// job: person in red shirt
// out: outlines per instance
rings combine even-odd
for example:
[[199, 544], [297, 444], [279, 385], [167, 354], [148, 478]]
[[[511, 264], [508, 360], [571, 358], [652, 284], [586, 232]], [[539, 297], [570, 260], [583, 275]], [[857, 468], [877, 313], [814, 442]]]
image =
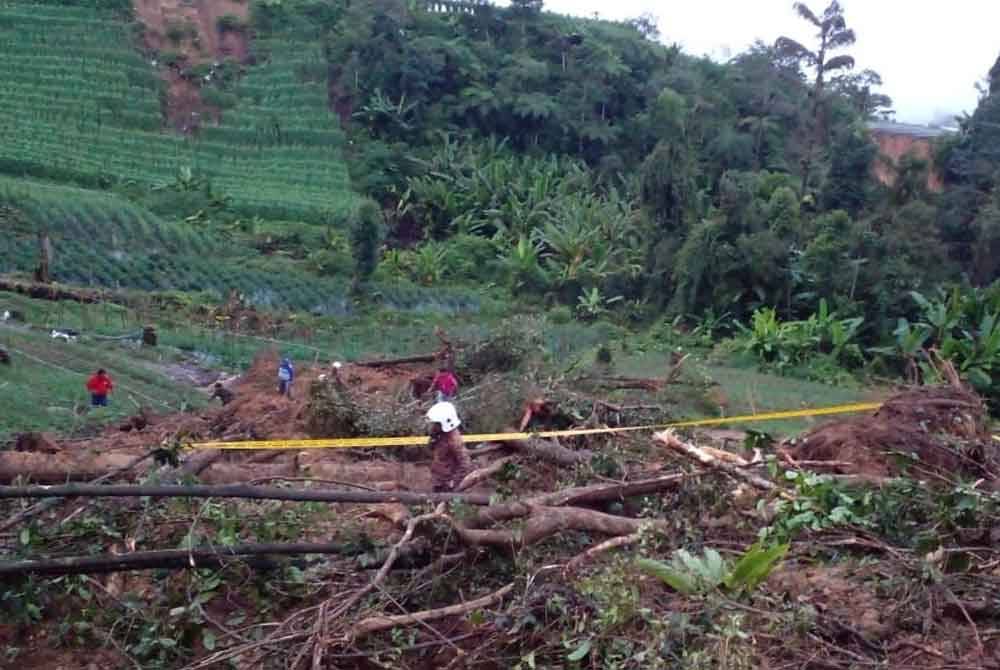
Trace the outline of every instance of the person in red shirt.
[[459, 384], [457, 379], [453, 372], [448, 368], [442, 367], [432, 381], [431, 389], [436, 395], [436, 401], [439, 403], [452, 401], [457, 393]]
[[91, 395], [91, 403], [93, 407], [106, 407], [108, 404], [108, 398], [114, 386], [112, 381], [104, 369], [100, 369], [86, 382], [86, 387]]

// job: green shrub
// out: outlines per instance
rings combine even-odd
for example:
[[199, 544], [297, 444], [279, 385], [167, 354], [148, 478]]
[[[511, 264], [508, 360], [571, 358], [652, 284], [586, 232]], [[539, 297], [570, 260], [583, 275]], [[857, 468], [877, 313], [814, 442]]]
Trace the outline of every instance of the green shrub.
[[378, 254], [384, 231], [384, 225], [383, 216], [378, 204], [371, 200], [364, 200], [359, 207], [351, 227], [351, 245], [355, 263], [355, 276], [358, 281], [365, 281], [371, 277], [378, 263]]
[[307, 263], [310, 270], [322, 276], [350, 276], [354, 270], [354, 263], [350, 254], [345, 251], [337, 249], [321, 249], [310, 253], [307, 258]]
[[553, 324], [564, 325], [573, 321], [573, 311], [569, 306], [563, 305], [557, 305], [548, 310], [547, 315], [549, 319]]

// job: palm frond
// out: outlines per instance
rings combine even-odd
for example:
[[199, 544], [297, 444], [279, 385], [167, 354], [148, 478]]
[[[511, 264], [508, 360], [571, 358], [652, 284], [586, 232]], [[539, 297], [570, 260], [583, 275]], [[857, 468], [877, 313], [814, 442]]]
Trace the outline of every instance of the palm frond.
[[827, 48], [831, 50], [852, 46], [856, 41], [856, 35], [853, 30], [842, 27], [831, 31], [828, 37], [827, 44]]
[[796, 12], [804, 19], [815, 25], [817, 27], [821, 27], [821, 21], [810, 8], [801, 2], [796, 2], [793, 6]]
[[815, 65], [818, 60], [817, 55], [798, 42], [788, 37], [779, 37], [775, 43], [774, 47], [779, 56], [786, 58], [790, 58], [804, 62], [808, 65]]
[[842, 55], [833, 58], [824, 65], [824, 71], [829, 72], [845, 69], [852, 69], [855, 64], [854, 58], [848, 55]]

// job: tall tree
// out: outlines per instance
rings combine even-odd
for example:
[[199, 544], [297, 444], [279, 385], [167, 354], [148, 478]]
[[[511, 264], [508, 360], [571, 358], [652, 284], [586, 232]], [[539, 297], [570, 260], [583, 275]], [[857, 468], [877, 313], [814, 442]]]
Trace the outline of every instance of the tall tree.
[[816, 73], [813, 88], [813, 101], [811, 113], [813, 128], [803, 160], [802, 191], [806, 190], [814, 161], [817, 147], [825, 143], [827, 134], [826, 103], [825, 94], [828, 77], [835, 72], [852, 69], [855, 63], [854, 58], [847, 54], [832, 56], [833, 52], [852, 46], [856, 41], [855, 32], [847, 27], [842, 7], [837, 0], [833, 0], [819, 17], [805, 3], [797, 2], [793, 5], [799, 15], [817, 28], [817, 48], [813, 51], [791, 38], [783, 36], [776, 41], [775, 47], [780, 55], [793, 59], [802, 65], [815, 69]]

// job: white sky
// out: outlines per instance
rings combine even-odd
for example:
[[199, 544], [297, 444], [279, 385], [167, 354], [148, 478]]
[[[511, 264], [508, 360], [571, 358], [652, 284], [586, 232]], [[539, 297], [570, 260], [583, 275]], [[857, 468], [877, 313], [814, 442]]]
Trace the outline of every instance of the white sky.
[[[851, 51], [860, 69], [870, 68], [880, 72], [885, 83], [882, 91], [893, 98], [898, 121], [925, 123], [944, 113], [973, 112], [977, 102], [976, 82], [984, 78], [1000, 53], [997, 27], [1000, 23], [1000, 3], [995, 0], [952, 0], [943, 3], [926, 0], [841, 0], [848, 25], [856, 31], [859, 41]], [[810, 45], [815, 28], [799, 18], [792, 8], [794, 0], [544, 0], [548, 11], [587, 16], [598, 12], [603, 19], [630, 19], [648, 11], [658, 18], [663, 42], [681, 44], [688, 53], [723, 59], [740, 52], [758, 38], [770, 43], [783, 34]], [[811, 0], [806, 3], [819, 15], [829, 0]]]

